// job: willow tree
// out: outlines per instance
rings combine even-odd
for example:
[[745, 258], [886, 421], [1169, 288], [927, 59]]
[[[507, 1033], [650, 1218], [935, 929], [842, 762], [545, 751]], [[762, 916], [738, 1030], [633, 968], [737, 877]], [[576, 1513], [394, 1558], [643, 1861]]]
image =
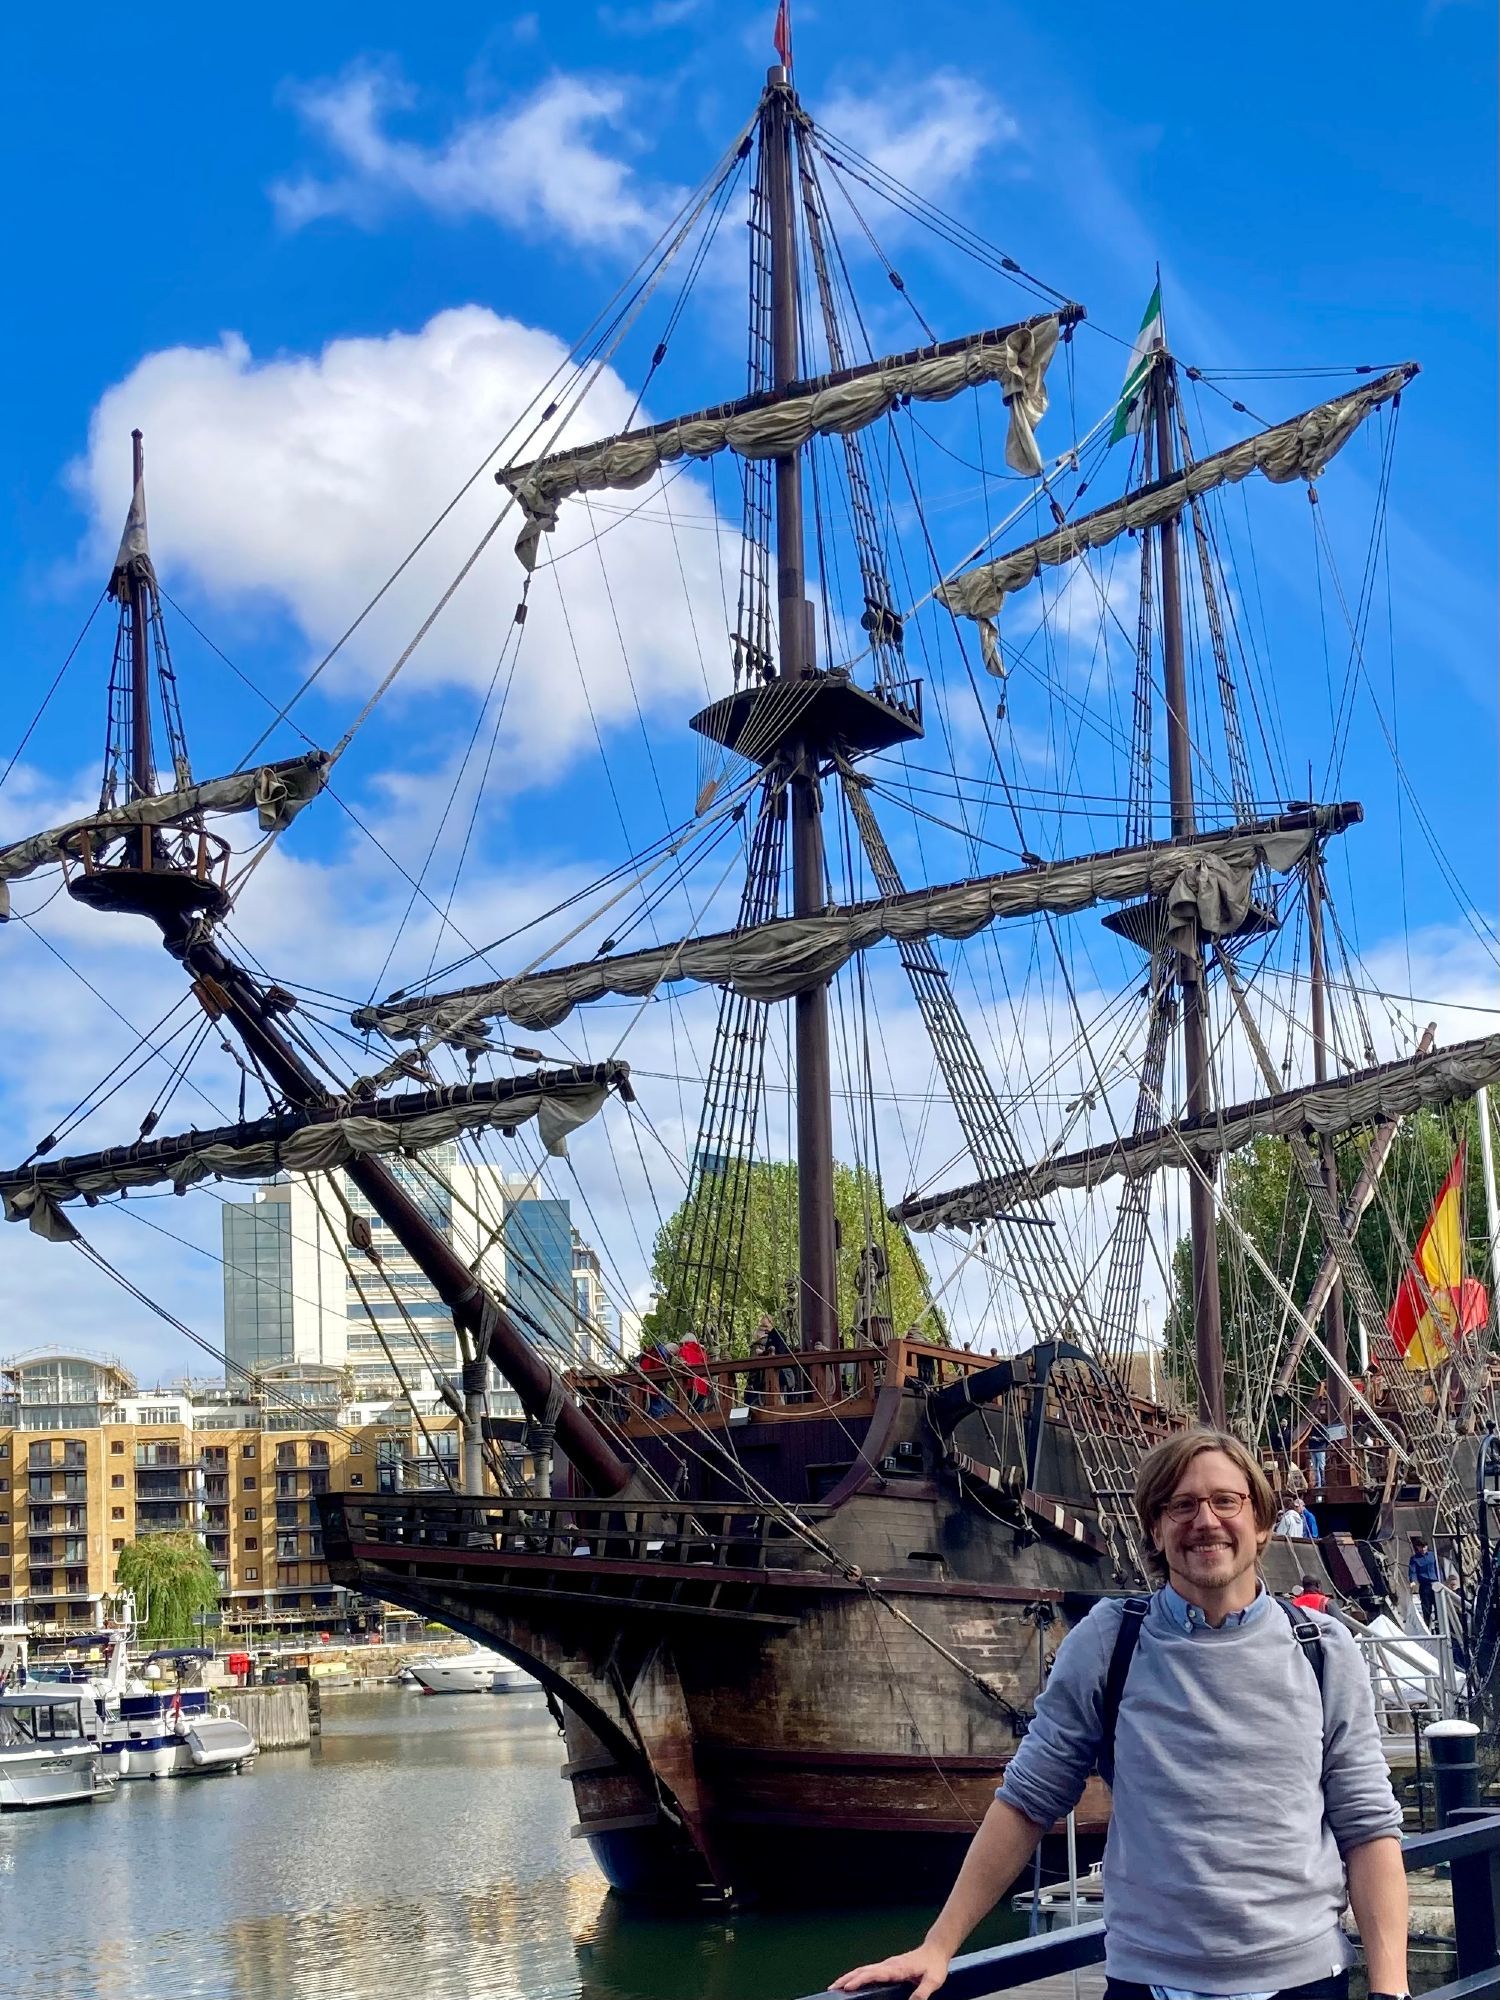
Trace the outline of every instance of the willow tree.
[[141, 1638], [149, 1645], [189, 1643], [197, 1634], [201, 1621], [218, 1612], [220, 1581], [200, 1540], [189, 1531], [175, 1530], [150, 1534], [128, 1544], [119, 1555], [116, 1574], [119, 1588], [133, 1592]]
[[[791, 1336], [797, 1276], [797, 1168], [793, 1163], [733, 1161], [702, 1176], [696, 1189], [663, 1224], [655, 1240], [651, 1270], [659, 1301], [646, 1323], [646, 1337], [678, 1338], [691, 1329], [703, 1336], [716, 1354], [744, 1354], [764, 1312]], [[834, 1204], [838, 1241], [838, 1326], [850, 1335], [862, 1320], [861, 1256], [872, 1243], [889, 1269], [874, 1285], [876, 1311], [889, 1318], [898, 1334], [920, 1320], [921, 1337], [945, 1344], [949, 1336], [939, 1309], [928, 1309], [931, 1295], [927, 1273], [906, 1232], [888, 1220], [879, 1183], [866, 1169], [837, 1164], [834, 1171]]]

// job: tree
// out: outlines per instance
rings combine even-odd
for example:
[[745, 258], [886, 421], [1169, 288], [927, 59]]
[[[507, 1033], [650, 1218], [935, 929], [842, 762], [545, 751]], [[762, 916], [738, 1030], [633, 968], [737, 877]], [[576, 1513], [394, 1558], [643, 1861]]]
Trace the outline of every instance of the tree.
[[149, 1645], [189, 1643], [198, 1633], [200, 1619], [218, 1611], [220, 1582], [201, 1541], [189, 1531], [156, 1532], [128, 1544], [119, 1555], [116, 1574], [119, 1588], [134, 1593], [141, 1638]]
[[[703, 1176], [697, 1189], [660, 1228], [655, 1241], [652, 1268], [659, 1303], [644, 1325], [644, 1339], [679, 1338], [690, 1329], [703, 1335], [717, 1354], [745, 1354], [761, 1314], [768, 1313], [790, 1334], [788, 1303], [796, 1298], [798, 1169], [791, 1162], [733, 1162]], [[834, 1170], [834, 1205], [838, 1231], [838, 1325], [849, 1334], [862, 1318], [858, 1284], [859, 1259], [867, 1241], [874, 1241], [889, 1261], [889, 1279], [877, 1292], [877, 1310], [888, 1313], [898, 1333], [922, 1317], [922, 1337], [945, 1344], [949, 1335], [940, 1311], [927, 1312], [930, 1290], [927, 1273], [906, 1232], [888, 1221], [880, 1185], [866, 1169], [837, 1164]]]
[[[1234, 1367], [1236, 1357], [1270, 1350], [1280, 1330], [1284, 1309], [1272, 1287], [1250, 1259], [1231, 1216], [1300, 1306], [1308, 1295], [1325, 1247], [1315, 1216], [1303, 1232], [1306, 1193], [1286, 1141], [1265, 1136], [1231, 1157], [1223, 1176], [1218, 1241], [1227, 1366]], [[1422, 1110], [1403, 1120], [1377, 1192], [1354, 1237], [1379, 1299], [1389, 1306], [1461, 1139], [1468, 1138], [1463, 1210], [1470, 1242], [1465, 1266], [1488, 1283], [1488, 1259], [1480, 1245], [1486, 1214], [1475, 1105], [1467, 1104], [1441, 1112]], [[1184, 1236], [1175, 1246], [1164, 1338], [1168, 1373], [1187, 1387], [1194, 1381], [1191, 1242]], [[1355, 1186], [1373, 1138], [1368, 1130], [1346, 1135], [1336, 1146], [1339, 1186], [1345, 1199]], [[1322, 1357], [1309, 1347], [1300, 1365], [1303, 1388], [1310, 1388], [1325, 1373]]]

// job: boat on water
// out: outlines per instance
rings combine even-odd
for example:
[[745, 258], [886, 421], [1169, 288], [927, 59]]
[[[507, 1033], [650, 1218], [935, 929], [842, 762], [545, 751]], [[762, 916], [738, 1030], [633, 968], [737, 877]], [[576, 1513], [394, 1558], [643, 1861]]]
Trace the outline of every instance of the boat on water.
[[86, 1689], [40, 1683], [0, 1690], [0, 1810], [37, 1809], [96, 1802], [114, 1796], [117, 1781], [105, 1769], [93, 1697]]
[[465, 1653], [410, 1662], [410, 1678], [424, 1693], [438, 1695], [471, 1693], [502, 1694], [535, 1691], [539, 1683], [515, 1663], [490, 1649], [477, 1646]]
[[207, 1648], [171, 1648], [154, 1650], [141, 1664], [151, 1679], [133, 1678], [102, 1711], [101, 1738], [106, 1771], [130, 1779], [155, 1779], [243, 1772], [256, 1758], [259, 1747], [252, 1733], [204, 1683], [204, 1670], [215, 1655]]
[[[607, 314], [504, 442], [496, 475], [519, 532], [512, 674], [545, 594], [571, 591], [578, 568], [545, 555], [570, 513], [661, 504], [684, 466], [736, 462], [738, 603], [701, 710], [692, 813], [528, 926], [524, 946], [446, 939], [460, 958], [332, 1021], [330, 993], [252, 967], [226, 925], [264, 853], [324, 791], [335, 754], [313, 748], [201, 782], [193, 776], [147, 534], [143, 448], [110, 589], [119, 610], [100, 809], [0, 850], [0, 884], [55, 866], [84, 908], [153, 923], [215, 1034], [244, 1053], [241, 1115], [227, 1124], [62, 1156], [49, 1136], [0, 1182], [6, 1215], [119, 1275], [87, 1238], [85, 1206], [138, 1190], [291, 1172], [311, 1181], [382, 1345], [407, 1305], [383, 1260], [399, 1247], [449, 1310], [462, 1347], [463, 1461], [445, 1491], [349, 1490], [316, 1499], [334, 1580], [442, 1623], [537, 1681], [563, 1715], [578, 1828], [612, 1884], [641, 1893], [883, 1890], [950, 1871], [1024, 1730], [1059, 1639], [1101, 1596], [1140, 1588], [1146, 1563], [1128, 1497], [1142, 1452], [1196, 1414], [1255, 1441], [1280, 1480], [1313, 1464], [1320, 1537], [1267, 1550], [1267, 1581], [1290, 1595], [1307, 1569], [1372, 1614], [1399, 1601], [1407, 1536], [1438, 1535], [1473, 1579], [1475, 1685], [1493, 1673], [1500, 1635], [1488, 1546], [1474, 1532], [1474, 1440], [1445, 1426], [1455, 1384], [1470, 1411], [1490, 1397], [1487, 1349], [1429, 1304], [1426, 1374], [1405, 1360], [1355, 1234], [1402, 1119], [1451, 1116], [1500, 1075], [1500, 1035], [1440, 1047], [1399, 1017], [1378, 1049], [1360, 1010], [1379, 998], [1342, 948], [1326, 857], [1365, 817], [1354, 798], [1310, 799], [1305, 764], [1278, 739], [1272, 666], [1240, 634], [1226, 563], [1240, 530], [1226, 509], [1290, 486], [1335, 512], [1339, 455], [1368, 430], [1386, 470], [1413, 364], [1360, 368], [1341, 392], [1266, 422], [1234, 400], [1208, 437], [1154, 301], [1121, 392], [1042, 455], [1050, 370], [1088, 335], [1084, 307], [924, 204], [811, 118], [784, 61], [616, 315]], [[451, 1161], [545, 1165], [573, 1137], [659, 1141], [622, 1051], [638, 1022], [707, 998], [703, 1105], [681, 1134], [684, 1193], [657, 1233], [655, 1347], [580, 1369], [513, 1286], [457, 1250], [435, 1217], [462, 1202]], [[715, 231], [739, 199], [749, 215], [749, 366], [743, 394], [675, 416], [588, 442], [593, 383], [633, 359], [653, 385]], [[1001, 324], [939, 339], [884, 251], [882, 276], [923, 340], [883, 354], [867, 339], [833, 214], [852, 189], [943, 230], [1005, 294]], [[1136, 1365], [1152, 1217], [1168, 1180], [1186, 1187], [1186, 1294], [1170, 1399]], [[1267, 1262], [1226, 1189], [1233, 1162], [1267, 1144], [1284, 1148], [1288, 1241], [1323, 1252], [1310, 1291]], [[1066, 600], [1127, 641], [1123, 700], [1092, 704], [1027, 649]], [[983, 539], [950, 560], [918, 469], [930, 445], [983, 482]], [[921, 1136], [894, 1128], [883, 1017], [926, 1045]], [[1016, 781], [1028, 704], [1062, 745], [1045, 785]], [[522, 1473], [486, 1403], [497, 1371], [525, 1409]], [[606, 1059], [580, 1061], [572, 1041], [595, 1006], [613, 1006]], [[1079, 977], [1105, 953], [1114, 991], [1087, 1010]], [[1105, 1827], [1109, 1799], [1096, 1778], [1077, 1815], [1085, 1837]], [[1110, 777], [1091, 792], [1071, 777], [1098, 735]], [[1011, 986], [1044, 963], [1053, 981], [1026, 1017]], [[250, 812], [259, 843], [236, 853], [220, 822]], [[907, 1197], [885, 1194], [896, 1139], [906, 1139]], [[973, 416], [973, 441], [935, 433], [947, 405]], [[668, 297], [645, 354], [619, 344]], [[159, 707], [172, 756], [159, 772], [151, 732]]]

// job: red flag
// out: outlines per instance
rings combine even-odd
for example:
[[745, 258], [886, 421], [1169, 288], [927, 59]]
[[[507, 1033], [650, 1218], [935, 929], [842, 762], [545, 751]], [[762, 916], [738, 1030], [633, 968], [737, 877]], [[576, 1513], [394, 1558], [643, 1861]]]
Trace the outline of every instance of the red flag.
[[779, 0], [773, 38], [774, 46], [783, 67], [790, 71], [792, 64], [791, 41], [789, 14], [789, 0]]

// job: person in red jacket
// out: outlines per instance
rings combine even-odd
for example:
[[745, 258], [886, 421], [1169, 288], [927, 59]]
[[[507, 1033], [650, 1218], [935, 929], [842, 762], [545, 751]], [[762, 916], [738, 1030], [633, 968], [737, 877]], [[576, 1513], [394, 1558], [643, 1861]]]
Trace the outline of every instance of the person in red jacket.
[[1330, 1598], [1322, 1589], [1317, 1578], [1305, 1574], [1301, 1577], [1299, 1592], [1290, 1600], [1298, 1607], [1324, 1613], [1330, 1611]]
[[707, 1355], [697, 1335], [689, 1332], [678, 1346], [677, 1360], [685, 1378], [692, 1408], [699, 1411], [707, 1410], [710, 1400], [710, 1380], [707, 1374]]

